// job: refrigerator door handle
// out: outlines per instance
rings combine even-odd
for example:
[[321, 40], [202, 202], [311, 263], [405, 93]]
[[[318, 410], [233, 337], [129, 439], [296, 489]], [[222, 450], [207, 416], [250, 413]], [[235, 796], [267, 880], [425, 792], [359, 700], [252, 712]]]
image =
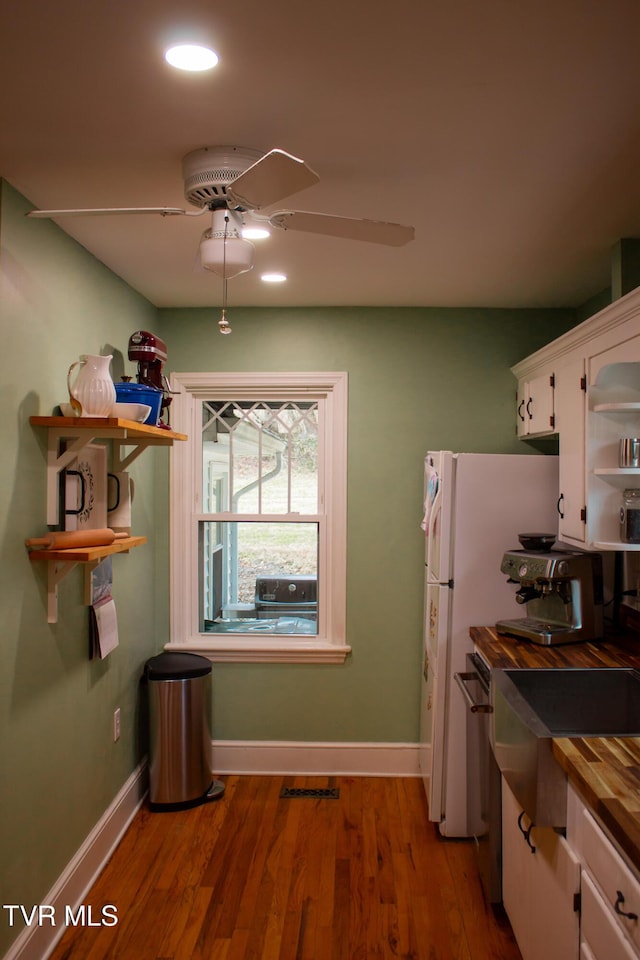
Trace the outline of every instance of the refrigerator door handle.
[[462, 692], [469, 709], [473, 713], [493, 713], [493, 707], [487, 703], [479, 703], [474, 700], [467, 687], [467, 683], [479, 680], [478, 674], [474, 672], [462, 672], [460, 673], [455, 673], [454, 677], [458, 686]]
[[[440, 506], [442, 499], [442, 490], [440, 486], [433, 500], [430, 511], [429, 516], [427, 532], [427, 565], [429, 570], [433, 572], [434, 568], [434, 560], [436, 548], [434, 542], [435, 527], [439, 517]], [[439, 581], [440, 575], [439, 568], [435, 572], [436, 581]]]

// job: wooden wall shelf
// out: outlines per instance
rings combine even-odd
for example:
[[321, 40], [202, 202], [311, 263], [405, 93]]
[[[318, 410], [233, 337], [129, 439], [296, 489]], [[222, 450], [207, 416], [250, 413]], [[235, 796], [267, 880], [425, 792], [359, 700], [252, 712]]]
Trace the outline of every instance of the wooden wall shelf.
[[[111, 440], [114, 472], [123, 472], [148, 446], [171, 446], [174, 441], [188, 440], [187, 436], [164, 428], [150, 426], [118, 418], [32, 416], [29, 421], [33, 426], [46, 428], [48, 437], [47, 458], [47, 525], [56, 526], [59, 522], [58, 475], [83, 452], [84, 448], [95, 440]], [[124, 453], [124, 447], [132, 448]], [[63, 450], [60, 444], [65, 441]]]
[[132, 548], [142, 545], [147, 542], [147, 538], [143, 536], [133, 536], [119, 539], [108, 545], [55, 549], [30, 550], [29, 555], [31, 562], [68, 563], [85, 563], [98, 562], [108, 556], [117, 553], [127, 552]]
[[90, 431], [94, 438], [107, 436], [126, 437], [134, 439], [156, 439], [170, 446], [174, 440], [186, 440], [187, 436], [162, 427], [156, 427], [115, 417], [100, 418], [96, 417], [30, 416], [31, 425], [64, 430], [64, 436], [70, 436]]
[[91, 602], [90, 589], [90, 572], [106, 557], [116, 553], [127, 553], [129, 549], [146, 544], [146, 537], [140, 536], [120, 539], [109, 545], [65, 549], [31, 550], [28, 557], [32, 563], [43, 562], [48, 563], [47, 576], [47, 623], [56, 623], [58, 608], [58, 583], [78, 564], [84, 564], [86, 569], [85, 580], [85, 600], [88, 606]]
[[[79, 457], [84, 449], [95, 440], [109, 440], [112, 450], [112, 471], [123, 472], [148, 446], [171, 446], [174, 442], [188, 440], [187, 436], [162, 427], [155, 427], [119, 418], [44, 416], [31, 416], [31, 426], [47, 429], [47, 523], [51, 528], [59, 525], [59, 474]], [[47, 614], [49, 623], [57, 622], [57, 584], [78, 564], [84, 564], [86, 569], [85, 584], [85, 601], [90, 604], [90, 573], [101, 560], [113, 554], [124, 553], [147, 542], [146, 537], [133, 536], [117, 540], [110, 545], [30, 551], [29, 558], [32, 563], [43, 562], [47, 564]]]

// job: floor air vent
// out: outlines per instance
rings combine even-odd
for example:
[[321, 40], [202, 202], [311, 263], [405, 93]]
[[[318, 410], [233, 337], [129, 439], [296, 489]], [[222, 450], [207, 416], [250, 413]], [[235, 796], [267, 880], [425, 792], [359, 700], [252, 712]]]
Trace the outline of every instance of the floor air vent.
[[295, 788], [283, 787], [280, 793], [280, 798], [289, 798], [287, 799], [302, 798], [331, 799], [338, 799], [340, 794], [339, 788]]

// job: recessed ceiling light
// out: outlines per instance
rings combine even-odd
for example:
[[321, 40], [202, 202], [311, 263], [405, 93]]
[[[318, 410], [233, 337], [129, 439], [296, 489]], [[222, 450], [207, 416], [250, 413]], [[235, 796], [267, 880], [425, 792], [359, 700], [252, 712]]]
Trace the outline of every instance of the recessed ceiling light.
[[267, 273], [263, 273], [261, 276], [261, 280], [265, 282], [272, 283], [278, 283], [283, 282], [287, 280], [287, 276], [285, 274], [277, 272], [271, 272]]
[[187, 44], [180, 44], [168, 48], [165, 52], [165, 60], [172, 66], [178, 69], [194, 72], [204, 71], [214, 68], [218, 62], [218, 56], [214, 51], [201, 45]]

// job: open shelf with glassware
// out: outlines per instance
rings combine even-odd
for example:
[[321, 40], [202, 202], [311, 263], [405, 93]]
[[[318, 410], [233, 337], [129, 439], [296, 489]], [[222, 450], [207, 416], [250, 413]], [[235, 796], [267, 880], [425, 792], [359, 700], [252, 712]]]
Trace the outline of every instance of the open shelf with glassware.
[[[113, 417], [90, 417], [31, 416], [30, 423], [35, 427], [45, 428], [47, 432], [47, 525], [56, 528], [60, 523], [60, 473], [67, 468], [95, 441], [108, 441], [111, 447], [112, 470], [123, 471], [147, 448], [153, 446], [170, 446], [176, 441], [185, 441], [187, 436], [163, 427], [157, 427]], [[144, 536], [120, 536], [110, 543], [30, 550], [29, 558], [32, 563], [47, 563], [47, 603], [48, 623], [57, 622], [57, 590], [59, 582], [80, 563], [86, 566], [85, 599], [90, 604], [90, 573], [103, 559], [114, 554], [124, 553], [147, 542]]]
[[640, 551], [640, 543], [623, 540], [623, 497], [626, 490], [640, 491], [640, 467], [619, 465], [620, 441], [627, 437], [640, 437], [640, 362], [615, 362], [600, 365], [595, 380], [589, 388], [588, 397], [587, 488], [587, 520], [589, 544], [595, 549], [628, 551]]

